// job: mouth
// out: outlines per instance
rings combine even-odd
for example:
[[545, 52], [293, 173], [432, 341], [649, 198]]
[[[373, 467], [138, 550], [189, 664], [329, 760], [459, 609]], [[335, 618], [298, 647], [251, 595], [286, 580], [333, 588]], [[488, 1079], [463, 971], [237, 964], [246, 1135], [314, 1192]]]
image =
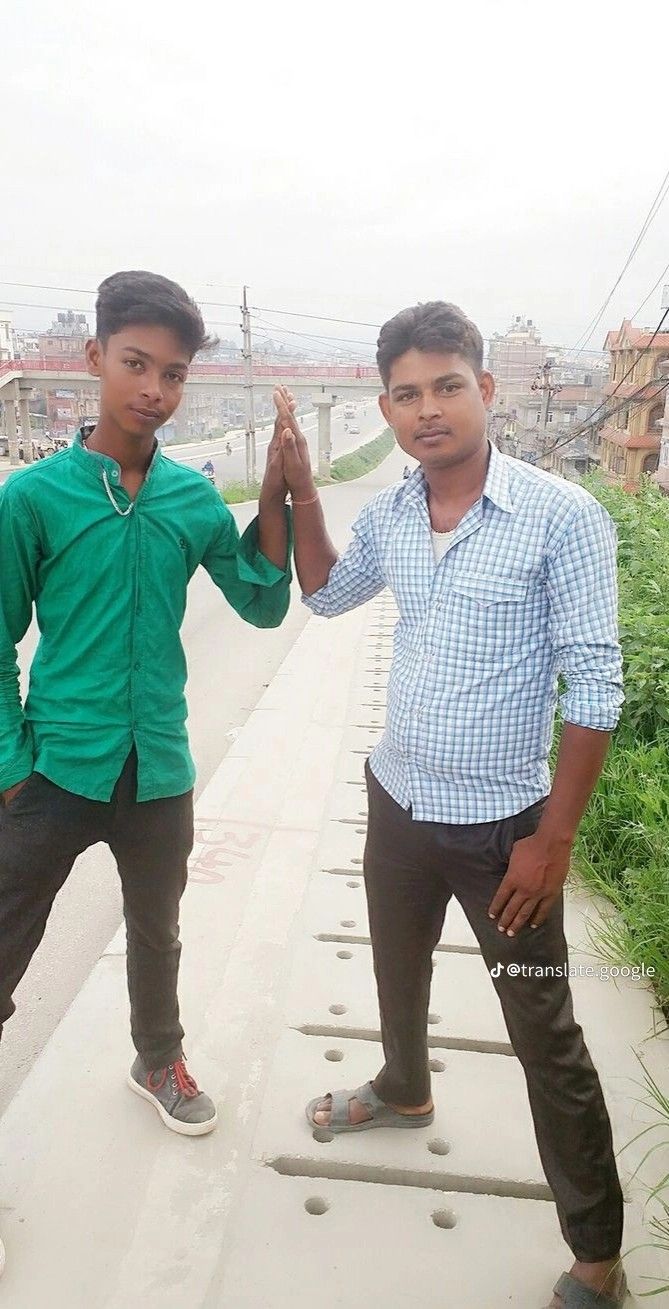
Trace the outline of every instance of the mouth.
[[436, 429], [429, 429], [416, 433], [415, 440], [418, 442], [422, 442], [428, 445], [434, 445], [443, 438], [453, 436], [450, 429]]
[[157, 411], [146, 408], [134, 406], [130, 406], [130, 411], [137, 417], [144, 422], [158, 422], [161, 420], [161, 416]]

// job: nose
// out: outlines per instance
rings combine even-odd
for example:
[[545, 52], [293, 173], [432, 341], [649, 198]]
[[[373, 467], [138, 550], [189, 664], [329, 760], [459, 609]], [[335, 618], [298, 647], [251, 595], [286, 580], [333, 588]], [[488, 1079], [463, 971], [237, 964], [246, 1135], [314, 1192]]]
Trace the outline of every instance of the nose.
[[149, 405], [154, 405], [159, 406], [162, 402], [163, 396], [160, 375], [157, 371], [146, 369], [142, 375], [141, 397]]
[[439, 418], [441, 414], [441, 410], [436, 395], [431, 391], [425, 391], [421, 398], [419, 417], [422, 422], [426, 423]]

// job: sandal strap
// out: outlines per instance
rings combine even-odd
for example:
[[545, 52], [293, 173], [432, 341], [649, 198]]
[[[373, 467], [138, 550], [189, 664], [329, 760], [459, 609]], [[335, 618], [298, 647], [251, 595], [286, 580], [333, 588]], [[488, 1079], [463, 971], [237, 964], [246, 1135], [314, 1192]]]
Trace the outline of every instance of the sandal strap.
[[370, 1111], [373, 1119], [376, 1110], [384, 1104], [375, 1093], [370, 1082], [354, 1090], [339, 1090], [331, 1094], [331, 1108], [330, 1127], [335, 1128], [341, 1128], [351, 1126], [350, 1111], [350, 1103], [354, 1098]]

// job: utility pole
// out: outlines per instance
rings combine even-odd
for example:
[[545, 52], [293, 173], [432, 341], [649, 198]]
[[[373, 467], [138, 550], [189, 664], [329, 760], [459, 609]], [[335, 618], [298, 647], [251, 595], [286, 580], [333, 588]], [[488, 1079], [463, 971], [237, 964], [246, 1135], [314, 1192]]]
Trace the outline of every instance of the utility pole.
[[254, 404], [252, 348], [250, 319], [250, 315], [247, 302], [247, 286], [244, 284], [241, 310], [242, 316], [243, 349], [246, 407], [246, 435], [245, 439], [246, 453], [246, 476], [247, 486], [256, 481], [256, 442]]
[[562, 389], [561, 384], [552, 381], [552, 370], [554, 363], [553, 358], [547, 358], [542, 368], [537, 375], [531, 386], [531, 390], [541, 394], [540, 426], [544, 451], [546, 446], [548, 437], [547, 431], [552, 399]]

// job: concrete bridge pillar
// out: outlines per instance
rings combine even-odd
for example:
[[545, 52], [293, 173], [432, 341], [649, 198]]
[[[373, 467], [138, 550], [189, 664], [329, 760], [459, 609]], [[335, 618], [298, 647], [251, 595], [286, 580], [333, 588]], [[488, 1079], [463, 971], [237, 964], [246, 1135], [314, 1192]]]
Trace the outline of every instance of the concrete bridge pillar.
[[314, 398], [313, 402], [318, 411], [318, 477], [329, 478], [331, 470], [332, 440], [331, 433], [331, 411], [336, 401], [336, 396], [319, 396]]
[[3, 398], [5, 402], [6, 425], [8, 442], [8, 449], [10, 464], [16, 466], [20, 465], [19, 446], [16, 412], [17, 383], [10, 383], [4, 390]]
[[19, 405], [21, 432], [24, 456], [24, 462], [28, 464], [33, 462], [32, 432], [30, 423], [29, 400], [33, 388], [22, 386], [19, 382]]

